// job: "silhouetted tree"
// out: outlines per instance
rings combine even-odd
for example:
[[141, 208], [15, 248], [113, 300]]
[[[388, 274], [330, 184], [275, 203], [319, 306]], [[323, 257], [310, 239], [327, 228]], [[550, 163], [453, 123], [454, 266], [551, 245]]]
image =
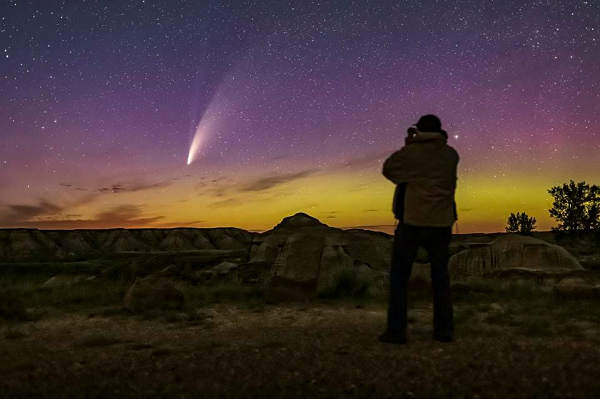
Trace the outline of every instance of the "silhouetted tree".
[[586, 205], [586, 209], [585, 222], [584, 229], [589, 230], [595, 230], [600, 228], [600, 186], [592, 185], [590, 187], [590, 191], [588, 199], [588, 204]]
[[578, 183], [571, 180], [569, 184], [565, 183], [561, 186], [553, 187], [547, 191], [554, 197], [553, 207], [549, 210], [550, 216], [557, 220], [558, 226], [552, 229], [569, 231], [590, 230], [600, 228], [600, 187], [596, 185], [591, 186], [583, 181]]
[[535, 226], [536, 220], [534, 217], [531, 217], [524, 212], [522, 213], [517, 212], [517, 214], [511, 213], [507, 221], [506, 232], [511, 233], [517, 233], [523, 235], [530, 235], [531, 233], [537, 226]]

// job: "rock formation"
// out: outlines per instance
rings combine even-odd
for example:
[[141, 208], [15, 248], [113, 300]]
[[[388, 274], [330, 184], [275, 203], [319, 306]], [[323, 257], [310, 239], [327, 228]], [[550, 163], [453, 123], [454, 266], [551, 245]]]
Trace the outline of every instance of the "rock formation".
[[[0, 230], [0, 262], [16, 261], [99, 260], [94, 263], [103, 267], [97, 271], [97, 281], [113, 281], [132, 282], [148, 276], [170, 279], [185, 280], [193, 284], [217, 284], [224, 281], [235, 280], [245, 283], [262, 284], [276, 297], [309, 298], [327, 290], [349, 276], [377, 291], [387, 291], [392, 252], [393, 238], [384, 233], [355, 229], [344, 230], [331, 227], [304, 213], [299, 213], [284, 219], [271, 230], [260, 234], [234, 228], [197, 229], [193, 228], [158, 229], [127, 229], [52, 231], [29, 229]], [[449, 268], [454, 282], [473, 276], [479, 276], [557, 282], [574, 272], [582, 270], [581, 264], [563, 248], [534, 238], [510, 234], [475, 234], [454, 237], [450, 249], [451, 256]], [[412, 279], [429, 282], [428, 256], [421, 250], [413, 267]], [[68, 279], [58, 277], [47, 284], [66, 284]]]
[[248, 250], [254, 234], [238, 228], [218, 228], [210, 229], [178, 228], [176, 229], [118, 229], [98, 230], [44, 231], [32, 229], [20, 229], [0, 230], [0, 260], [12, 261], [31, 260], [41, 261], [64, 260], [83, 258], [92, 259], [108, 254], [127, 252], [155, 252], [217, 250]]
[[269, 289], [276, 290], [301, 291], [303, 296], [310, 297], [335, 283], [336, 276], [343, 270], [355, 270], [358, 274], [358, 278], [368, 280], [374, 288], [384, 286], [391, 259], [391, 240], [387, 234], [356, 230], [343, 230], [327, 226], [316, 219], [300, 212], [299, 214], [286, 218], [272, 230], [254, 238], [250, 253], [250, 262], [272, 263]]
[[503, 269], [523, 268], [528, 269], [555, 270], [584, 270], [578, 261], [563, 248], [534, 238], [515, 234], [507, 234], [496, 239], [490, 243], [477, 243], [469, 245], [467, 249], [456, 254], [450, 258], [449, 269], [453, 279], [460, 279], [472, 276], [480, 276]]

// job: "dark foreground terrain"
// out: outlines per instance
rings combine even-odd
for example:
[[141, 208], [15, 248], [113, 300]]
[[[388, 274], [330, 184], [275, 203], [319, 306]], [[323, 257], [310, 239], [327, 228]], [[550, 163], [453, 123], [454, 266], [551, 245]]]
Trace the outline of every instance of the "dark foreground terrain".
[[[387, 285], [364, 276], [384, 276], [390, 264], [391, 237], [378, 233], [332, 229], [303, 214], [285, 219], [269, 233], [253, 234], [233, 229], [116, 230], [92, 232], [0, 231], [0, 397], [97, 398], [132, 397], [273, 398], [415, 397], [462, 398], [598, 398], [600, 390], [600, 238], [539, 233], [536, 237], [565, 247], [584, 268], [566, 273], [557, 285], [545, 281], [555, 270], [535, 270], [536, 265], [527, 263], [505, 275], [493, 274], [453, 280], [456, 332], [454, 343], [441, 343], [431, 340], [431, 291], [423, 278], [411, 280], [410, 341], [405, 347], [379, 343], [376, 338], [385, 328]], [[328, 282], [308, 296], [271, 295], [268, 281], [278, 271], [309, 272], [314, 281], [328, 276]], [[483, 248], [499, 235], [456, 235], [450, 248], [458, 255], [470, 247]], [[324, 270], [342, 270], [321, 277]], [[418, 269], [428, 272], [423, 258]], [[477, 257], [468, 258], [476, 266]]]
[[270, 305], [255, 297], [209, 304], [197, 302], [184, 310], [142, 315], [125, 314], [118, 306], [91, 306], [62, 300], [69, 295], [57, 292], [47, 297], [37, 310], [29, 310], [32, 320], [0, 321], [0, 390], [2, 397], [269, 397], [453, 397], [457, 398], [596, 397], [600, 389], [600, 311], [597, 302], [557, 300], [551, 293], [528, 287], [505, 287], [501, 290], [482, 284], [474, 287], [456, 286], [456, 340], [452, 343], [438, 343], [431, 339], [431, 306], [427, 295], [419, 294], [412, 299], [410, 343], [405, 346], [382, 344], [375, 339], [385, 326], [385, 303], [380, 300], [321, 300], [310, 303]]

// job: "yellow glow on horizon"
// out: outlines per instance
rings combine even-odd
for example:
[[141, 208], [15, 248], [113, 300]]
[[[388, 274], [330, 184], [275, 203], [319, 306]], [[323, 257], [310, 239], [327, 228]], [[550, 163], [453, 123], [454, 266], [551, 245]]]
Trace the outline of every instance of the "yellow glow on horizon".
[[[223, 173], [231, 179], [213, 183], [210, 175], [204, 181], [211, 182], [199, 188], [197, 179], [179, 180], [171, 185], [155, 190], [121, 193], [112, 197], [110, 203], [103, 201], [89, 203], [70, 210], [74, 214], [86, 215], [81, 219], [93, 219], [108, 209], [138, 203], [142, 214], [121, 225], [117, 219], [111, 227], [174, 227], [178, 226], [209, 227], [235, 227], [256, 231], [270, 230], [285, 217], [300, 212], [304, 212], [331, 226], [343, 228], [364, 226], [371, 229], [392, 232], [395, 221], [391, 211], [394, 185], [380, 175], [378, 168], [369, 173], [340, 169], [315, 172], [306, 176], [286, 181], [285, 174], [275, 174], [284, 179], [270, 187], [252, 187], [251, 183], [270, 175], [266, 173], [251, 175], [229, 170]], [[526, 212], [537, 219], [537, 231], [548, 230], [556, 223], [549, 217], [548, 210], [552, 203], [552, 197], [547, 193], [547, 189], [558, 183], [556, 177], [525, 176], [521, 175], [517, 178], [482, 176], [465, 176], [459, 180], [456, 194], [459, 233], [480, 233], [504, 231], [507, 219], [511, 212]]]

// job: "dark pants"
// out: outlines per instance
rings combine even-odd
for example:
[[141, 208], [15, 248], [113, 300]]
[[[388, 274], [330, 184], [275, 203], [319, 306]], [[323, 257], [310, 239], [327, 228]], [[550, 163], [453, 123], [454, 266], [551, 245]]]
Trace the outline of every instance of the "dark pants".
[[453, 320], [453, 313], [448, 266], [449, 253], [448, 249], [451, 237], [452, 227], [418, 227], [407, 225], [398, 225], [395, 233], [391, 272], [390, 273], [390, 301], [388, 311], [388, 327], [392, 332], [403, 333], [407, 328], [407, 294], [408, 282], [419, 247], [424, 247], [429, 256], [431, 264], [431, 275], [433, 295], [434, 319], [433, 323], [435, 333], [444, 334], [452, 334], [454, 329]]

